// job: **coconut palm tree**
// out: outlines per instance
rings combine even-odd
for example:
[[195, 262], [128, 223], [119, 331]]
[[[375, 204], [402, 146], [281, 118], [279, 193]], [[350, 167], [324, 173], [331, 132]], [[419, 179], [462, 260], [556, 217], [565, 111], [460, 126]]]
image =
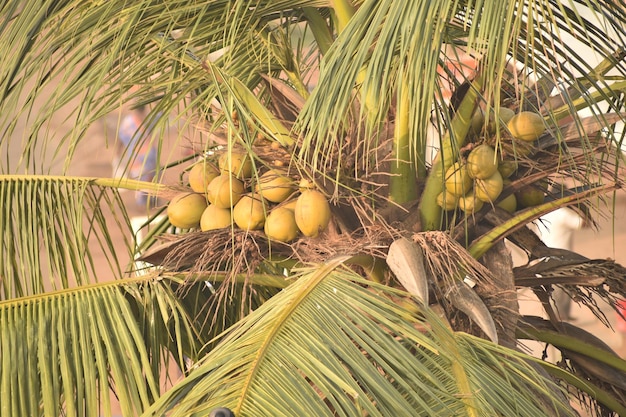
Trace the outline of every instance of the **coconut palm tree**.
[[[208, 1], [6, 1], [0, 6], [0, 113], [2, 162], [0, 180], [0, 415], [112, 415], [109, 389], [114, 390], [124, 415], [206, 415], [269, 416], [316, 415], [533, 416], [576, 415], [574, 400], [596, 415], [626, 415], [626, 363], [596, 337], [560, 319], [550, 302], [552, 288], [560, 288], [608, 323], [594, 300], [603, 299], [613, 306], [626, 294], [624, 268], [609, 260], [591, 260], [572, 252], [546, 247], [525, 225], [558, 208], [570, 206], [591, 222], [619, 185], [624, 116], [626, 11], [620, 2], [535, 0], [438, 2], [376, 0]], [[237, 226], [201, 231], [195, 218], [186, 230], [166, 216], [141, 240], [114, 240], [116, 230], [130, 237], [134, 231], [121, 190], [141, 190], [164, 200], [189, 191], [187, 172], [193, 163], [220, 163], [222, 170], [239, 155], [253, 166], [243, 185], [252, 191], [267, 170], [280, 168], [292, 183], [292, 201], [313, 190], [325, 197], [308, 212], [297, 202], [294, 215], [303, 233], [287, 243]], [[175, 128], [180, 139], [174, 146], [190, 146], [192, 155], [159, 168], [152, 183], [131, 178], [70, 177], [76, 148], [88, 138], [88, 128], [121, 107], [145, 105], [152, 109], [134, 140], [154, 147], [162, 161], [170, 150], [164, 131]], [[518, 287], [529, 287], [543, 303], [547, 319], [520, 316], [516, 295]], [[517, 344], [526, 338], [556, 346], [563, 358], [556, 365], [524, 353]], [[514, 269], [503, 239], [527, 252], [530, 263]], [[53, 127], [60, 110], [70, 111], [71, 133], [56, 138]], [[488, 176], [473, 172], [469, 182], [452, 181], [472, 163], [480, 170], [499, 169]], [[160, 378], [175, 364], [183, 375], [164, 391]], [[310, 224], [329, 201], [330, 223]], [[150, 211], [155, 220], [167, 212], [164, 206]], [[106, 258], [109, 271], [95, 260], [96, 252]], [[181, 172], [180, 181], [166, 180], [168, 172]], [[489, 157], [477, 157], [476, 149], [489, 147]], [[128, 149], [130, 161], [143, 146]], [[265, 201], [265, 215], [278, 205]], [[63, 161], [57, 173], [49, 161]], [[487, 202], [473, 198], [483, 189]]]

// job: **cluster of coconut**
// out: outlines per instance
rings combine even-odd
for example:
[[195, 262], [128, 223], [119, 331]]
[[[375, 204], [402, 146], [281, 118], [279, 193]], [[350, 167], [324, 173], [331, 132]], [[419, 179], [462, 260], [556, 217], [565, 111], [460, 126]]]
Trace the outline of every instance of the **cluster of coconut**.
[[[498, 200], [504, 188], [510, 182], [509, 178], [516, 172], [518, 167], [516, 158], [521, 155], [527, 156], [531, 152], [533, 143], [547, 130], [542, 116], [535, 112], [525, 111], [515, 114], [511, 109], [501, 108], [499, 112], [499, 122], [491, 120], [485, 125], [485, 118], [482, 112], [476, 112], [472, 120], [472, 130], [482, 138], [465, 158], [458, 161], [447, 169], [444, 179], [444, 191], [437, 196], [437, 204], [445, 210], [459, 209], [468, 214], [480, 210], [485, 203], [496, 205], [512, 213], [519, 208], [528, 207], [542, 203], [545, 196], [539, 188], [527, 187]], [[496, 129], [505, 129], [508, 133], [500, 143], [501, 149], [497, 153], [491, 140]]]
[[300, 234], [310, 237], [315, 237], [327, 228], [331, 216], [329, 203], [324, 195], [304, 179], [297, 187], [295, 180], [280, 168], [268, 169], [260, 175], [255, 175], [252, 162], [247, 153], [234, 151], [221, 154], [216, 165], [204, 159], [196, 163], [189, 172], [188, 181], [193, 192], [184, 192], [174, 197], [168, 205], [167, 212], [170, 223], [174, 226], [183, 229], [199, 228], [204, 231], [235, 227], [245, 230], [263, 230], [269, 240], [284, 242], [292, 241]]

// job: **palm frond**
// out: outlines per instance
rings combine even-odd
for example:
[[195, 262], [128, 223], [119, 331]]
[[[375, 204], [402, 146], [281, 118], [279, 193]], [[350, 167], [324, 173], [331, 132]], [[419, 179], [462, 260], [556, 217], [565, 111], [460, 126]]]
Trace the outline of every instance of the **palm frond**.
[[[189, 108], [199, 110], [202, 118], [208, 118], [212, 100], [218, 96], [219, 86], [208, 75], [201, 63], [212, 61], [232, 77], [239, 80], [252, 90], [262, 81], [261, 73], [278, 73], [284, 67], [263, 35], [267, 29], [279, 24], [298, 21], [302, 8], [326, 5], [318, 0], [261, 2], [250, 8], [246, 2], [217, 1], [207, 8], [205, 4], [180, 0], [168, 3], [167, 7], [156, 7], [148, 2], [94, 3], [77, 7], [74, 1], [46, 1], [36, 7], [29, 5], [23, 6], [21, 0], [10, 0], [0, 8], [0, 29], [2, 33], [0, 48], [7, 58], [0, 71], [0, 127], [3, 133], [0, 145], [8, 147], [8, 141], [23, 123], [27, 126], [22, 146], [24, 156], [17, 164], [9, 160], [3, 169], [7, 172], [40, 172], [41, 161], [39, 151], [46, 148], [51, 132], [47, 123], [65, 106], [71, 109], [67, 118], [74, 127], [68, 134], [55, 140], [60, 146], [48, 149], [51, 154], [61, 149], [69, 150], [65, 161], [68, 168], [76, 145], [93, 122], [134, 100], [143, 103], [155, 103], [154, 114], [166, 115], [158, 121], [157, 128], [165, 128], [171, 115], [182, 135], [189, 131], [192, 138], [198, 121]], [[48, 96], [44, 103], [35, 100], [44, 95]]]
[[452, 333], [432, 311], [426, 309], [417, 317], [391, 301], [389, 297], [398, 293], [388, 287], [374, 284], [341, 267], [351, 257], [343, 256], [311, 270], [304, 270], [295, 282], [224, 334], [218, 346], [192, 369], [188, 377], [165, 394], [144, 415], [167, 415], [176, 416], [203, 415], [217, 407], [229, 407], [239, 416], [341, 415], [350, 416], [366, 414], [373, 416], [401, 415], [411, 409], [411, 415], [437, 416], [456, 415], [490, 416], [497, 415], [568, 415], [567, 408], [553, 383], [539, 375], [524, 359], [524, 355], [461, 333]]
[[171, 361], [166, 347], [171, 349], [178, 364], [182, 366], [182, 353], [178, 354], [176, 346], [193, 347], [188, 352], [193, 356], [193, 350], [198, 348], [187, 311], [174, 295], [169, 280], [144, 277], [66, 290], [30, 297], [0, 302], [0, 328], [2, 332], [0, 343], [0, 391], [3, 397], [0, 416], [31, 415], [95, 415], [101, 410], [106, 415], [111, 415], [110, 388], [114, 390], [125, 415], [137, 415], [160, 395], [159, 377]]
[[[621, 81], [626, 77], [626, 69], [623, 60], [618, 59], [624, 49], [625, 30], [618, 18], [625, 13], [620, 6], [604, 1], [577, 2], [568, 5], [555, 1], [533, 1], [456, 4], [452, 2], [438, 2], [436, 6], [425, 8], [414, 2], [400, 6], [389, 1], [365, 1], [324, 59], [317, 88], [305, 107], [297, 126], [304, 137], [299, 155], [321, 170], [332, 171], [346, 165], [344, 149], [350, 143], [358, 143], [359, 168], [366, 171], [379, 164], [377, 130], [356, 129], [364, 118], [370, 119], [368, 125], [380, 128], [380, 124], [394, 108], [393, 104], [398, 85], [410, 86], [409, 112], [413, 117], [408, 134], [416, 162], [425, 163], [426, 132], [441, 95], [437, 67], [445, 57], [439, 55], [444, 45], [452, 45], [481, 57], [479, 71], [486, 76], [480, 106], [492, 107], [518, 105], [523, 109], [537, 109], [541, 107], [541, 99], [559, 87], [567, 115], [575, 108], [574, 99], [583, 100], [578, 106], [586, 108], [599, 120], [604, 120], [605, 106], [616, 112], [620, 111], [616, 102], [622, 94]], [[609, 58], [611, 63], [609, 73], [598, 72], [588, 58], [588, 53]], [[446, 112], [436, 112], [440, 136], [449, 129], [451, 119]], [[580, 130], [581, 146], [588, 144], [588, 136]], [[591, 98], [583, 92], [597, 89], [599, 97]], [[590, 8], [584, 17], [577, 11], [584, 4]], [[549, 81], [534, 85], [536, 79]], [[361, 109], [354, 115], [354, 107]], [[355, 105], [356, 97], [361, 101]]]
[[[98, 185], [94, 178], [38, 176], [0, 176], [0, 225], [2, 244], [0, 251], [0, 275], [2, 279], [1, 299], [33, 295], [56, 289], [68, 288], [73, 285], [84, 285], [99, 279], [110, 279], [123, 276], [124, 260], [132, 259], [133, 243], [130, 239], [132, 230], [122, 201], [117, 191]], [[109, 269], [108, 273], [93, 260], [98, 256], [103, 256]], [[122, 242], [114, 242], [112, 236], [116, 233], [122, 234]]]

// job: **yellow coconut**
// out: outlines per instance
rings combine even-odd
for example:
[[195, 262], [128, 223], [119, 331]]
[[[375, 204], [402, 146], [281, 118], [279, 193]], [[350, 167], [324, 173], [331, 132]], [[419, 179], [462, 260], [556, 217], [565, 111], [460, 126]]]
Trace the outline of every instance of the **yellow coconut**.
[[259, 196], [255, 195], [244, 195], [233, 208], [232, 213], [234, 222], [236, 223], [238, 227], [244, 230], [257, 230], [263, 228], [266, 215], [266, 208]]
[[545, 132], [546, 128], [544, 119], [540, 114], [528, 111], [522, 111], [511, 118], [507, 125], [509, 131], [516, 139], [528, 142], [534, 141]]
[[236, 178], [241, 179], [249, 178], [252, 176], [253, 168], [252, 162], [249, 155], [242, 151], [237, 151], [233, 150], [232, 152], [225, 152], [219, 157], [218, 163], [221, 173], [232, 173]]
[[457, 207], [458, 203], [458, 199], [459, 197], [452, 194], [444, 190], [443, 192], [439, 193], [436, 199], [437, 204], [445, 210], [449, 211], [453, 210]]
[[229, 227], [231, 226], [231, 210], [227, 208], [221, 208], [216, 206], [212, 204], [209, 204], [204, 211], [200, 220], [200, 227], [202, 231], [214, 230]]
[[518, 206], [523, 208], [527, 207], [531, 207], [542, 204], [545, 200], [545, 196], [544, 191], [540, 189], [533, 186], [528, 186], [521, 189], [517, 192], [515, 194]]
[[200, 161], [191, 168], [188, 178], [189, 184], [192, 190], [198, 193], [206, 193], [208, 185], [214, 178], [220, 175], [219, 169], [207, 161]]
[[467, 214], [470, 214], [474, 212], [478, 211], [483, 207], [484, 203], [476, 197], [473, 190], [466, 195], [459, 198], [458, 203], [459, 208]]
[[220, 175], [212, 180], [207, 188], [207, 197], [210, 203], [220, 208], [231, 208], [239, 201], [245, 190], [242, 181], [226, 173]]
[[202, 215], [207, 205], [206, 199], [203, 194], [191, 193], [181, 193], [174, 197], [170, 202], [167, 208], [168, 219], [173, 226], [183, 229], [193, 228], [198, 226]]
[[466, 165], [467, 167], [467, 171], [470, 177], [476, 179], [485, 179], [491, 177], [497, 170], [498, 162], [494, 148], [486, 144], [482, 144], [473, 149], [468, 156]]
[[330, 206], [325, 196], [320, 192], [316, 190], [305, 190], [297, 199], [296, 205], [294, 213], [297, 226], [304, 235], [310, 237], [316, 237], [319, 233], [324, 231], [328, 226], [331, 216]]
[[476, 179], [474, 182], [474, 191], [476, 198], [484, 202], [491, 202], [495, 201], [502, 191], [503, 187], [503, 179], [501, 175], [497, 170], [489, 178], [483, 179]]
[[296, 224], [294, 211], [284, 207], [276, 207], [270, 212], [265, 221], [264, 227], [264, 231], [269, 240], [284, 242], [289, 242], [296, 238], [299, 232], [297, 224]]
[[255, 189], [263, 198], [271, 202], [278, 203], [285, 201], [294, 191], [293, 182], [283, 170], [273, 169], [266, 172], [260, 177]]
[[295, 199], [285, 202], [281, 205], [278, 207], [281, 207], [289, 209], [293, 211], [295, 211], [295, 207], [297, 203], [297, 199]]
[[456, 162], [447, 169], [445, 176], [445, 188], [447, 192], [455, 196], [461, 196], [466, 194], [472, 187], [472, 180], [467, 171], [466, 165], [459, 162]]

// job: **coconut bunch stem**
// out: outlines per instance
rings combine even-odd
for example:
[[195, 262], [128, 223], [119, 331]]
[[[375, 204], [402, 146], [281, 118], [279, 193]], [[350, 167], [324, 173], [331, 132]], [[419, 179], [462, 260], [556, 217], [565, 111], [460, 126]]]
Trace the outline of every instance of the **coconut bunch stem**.
[[458, 151], [465, 143], [471, 124], [471, 119], [476, 109], [476, 105], [484, 80], [484, 75], [479, 75], [471, 84], [452, 119], [450, 129], [441, 140], [441, 149], [433, 164], [421, 197], [419, 209], [423, 231], [441, 229], [442, 209], [436, 204], [436, 198], [443, 190], [444, 174], [447, 170], [458, 158]]

